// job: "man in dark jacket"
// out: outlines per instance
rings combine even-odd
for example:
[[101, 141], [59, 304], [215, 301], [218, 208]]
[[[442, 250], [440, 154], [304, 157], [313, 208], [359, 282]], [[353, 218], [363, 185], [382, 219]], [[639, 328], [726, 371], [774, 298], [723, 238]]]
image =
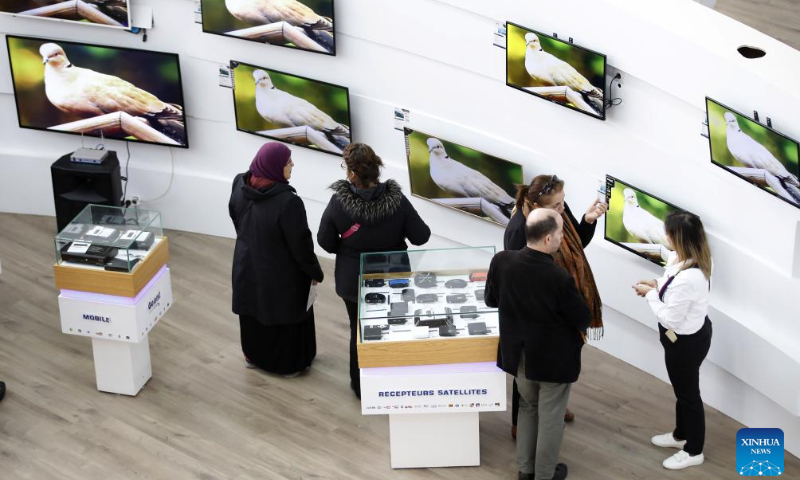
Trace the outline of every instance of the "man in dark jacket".
[[555, 264], [551, 254], [558, 250], [563, 233], [563, 221], [557, 213], [548, 209], [536, 209], [529, 216], [526, 223], [527, 246], [519, 251], [504, 251], [497, 254], [491, 262], [485, 290], [485, 302], [489, 306], [498, 308], [500, 321], [500, 340], [497, 365], [506, 372], [515, 376], [520, 394], [520, 411], [517, 436], [517, 455], [520, 480], [561, 480], [567, 477], [566, 464], [557, 464], [564, 428], [564, 412], [572, 383], [578, 380], [580, 369], [580, 358], [583, 341], [581, 334], [589, 325], [592, 314], [575, 286], [574, 279], [562, 268]]

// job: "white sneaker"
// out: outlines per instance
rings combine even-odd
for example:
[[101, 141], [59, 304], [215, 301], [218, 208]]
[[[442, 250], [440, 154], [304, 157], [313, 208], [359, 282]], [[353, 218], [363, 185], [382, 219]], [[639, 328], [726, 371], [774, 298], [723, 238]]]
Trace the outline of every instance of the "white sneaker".
[[651, 438], [651, 443], [655, 445], [660, 447], [671, 448], [681, 448], [685, 445], [686, 441], [684, 440], [679, 441], [674, 438], [672, 433], [668, 433], [661, 435], [657, 435]]
[[675, 470], [682, 469], [693, 466], [701, 465], [704, 461], [704, 456], [702, 453], [695, 456], [691, 456], [685, 451], [681, 450], [672, 456], [668, 458], [663, 462], [663, 466], [668, 469]]

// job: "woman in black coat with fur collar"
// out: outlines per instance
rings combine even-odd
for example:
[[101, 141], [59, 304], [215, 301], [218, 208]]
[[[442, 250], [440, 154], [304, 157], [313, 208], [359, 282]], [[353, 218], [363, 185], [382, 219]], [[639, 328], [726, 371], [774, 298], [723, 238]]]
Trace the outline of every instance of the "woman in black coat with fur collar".
[[293, 165], [290, 148], [273, 141], [262, 146], [247, 172], [237, 175], [234, 181], [229, 206], [229, 212], [237, 233], [232, 270], [233, 310], [240, 318], [242, 348], [248, 366], [254, 366], [289, 377], [295, 376], [309, 367], [316, 354], [314, 311], [306, 308], [311, 284], [323, 281], [323, 273], [316, 256], [303, 202], [288, 182]]
[[351, 387], [360, 399], [360, 377], [356, 346], [358, 335], [358, 302], [360, 257], [362, 253], [407, 250], [406, 240], [415, 245], [421, 245], [427, 242], [431, 232], [394, 180], [379, 182], [380, 169], [384, 164], [369, 145], [354, 143], [344, 149], [342, 168], [346, 170], [347, 180], [340, 180], [330, 186], [334, 193], [322, 217], [317, 236], [318, 244], [325, 250], [336, 255], [335, 276], [337, 293], [344, 301], [349, 317], [351, 330], [350, 345], [350, 369]]

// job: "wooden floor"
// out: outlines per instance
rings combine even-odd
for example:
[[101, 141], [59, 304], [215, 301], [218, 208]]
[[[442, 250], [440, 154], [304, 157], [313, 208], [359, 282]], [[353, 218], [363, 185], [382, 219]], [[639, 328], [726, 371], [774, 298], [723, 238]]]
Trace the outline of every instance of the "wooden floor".
[[795, 48], [800, 50], [800, 0], [718, 0], [714, 8], [720, 12], [781, 41]]
[[[451, 479], [455, 480], [516, 478], [515, 446], [510, 436], [509, 412], [481, 414], [481, 467], [394, 471], [389, 467], [388, 418], [381, 416], [363, 417], [348, 384], [346, 313], [333, 291], [332, 261], [323, 261], [326, 274], [317, 307], [318, 356], [309, 373], [291, 380], [243, 368], [237, 319], [230, 312], [230, 267], [232, 240], [170, 231], [175, 305], [149, 336], [154, 376], [135, 399], [96, 391], [90, 339], [60, 334], [57, 299], [52, 277], [54, 218], [0, 214], [0, 376], [10, 388], [0, 407], [0, 476], [3, 480], [184, 479]], [[735, 434], [742, 425], [709, 408], [705, 466], [680, 473], [665, 471], [660, 464], [670, 451], [650, 446], [650, 435], [669, 430], [673, 411], [671, 387], [661, 381], [591, 347], [584, 349], [584, 370], [569, 402], [578, 419], [567, 427], [561, 458], [569, 465], [571, 480], [676, 479], [731, 479], [735, 473]], [[800, 461], [787, 454], [786, 469], [798, 473]]]

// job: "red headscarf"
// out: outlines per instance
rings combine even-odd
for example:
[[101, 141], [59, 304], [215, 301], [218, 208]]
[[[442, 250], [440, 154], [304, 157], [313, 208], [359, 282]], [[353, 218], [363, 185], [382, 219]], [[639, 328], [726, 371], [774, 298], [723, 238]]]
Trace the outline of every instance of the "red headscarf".
[[251, 163], [249, 170], [251, 173], [250, 185], [256, 188], [262, 188], [277, 182], [284, 183], [289, 183], [284, 174], [284, 168], [289, 163], [291, 156], [291, 151], [286, 145], [276, 142], [271, 142], [263, 145], [259, 150]]

